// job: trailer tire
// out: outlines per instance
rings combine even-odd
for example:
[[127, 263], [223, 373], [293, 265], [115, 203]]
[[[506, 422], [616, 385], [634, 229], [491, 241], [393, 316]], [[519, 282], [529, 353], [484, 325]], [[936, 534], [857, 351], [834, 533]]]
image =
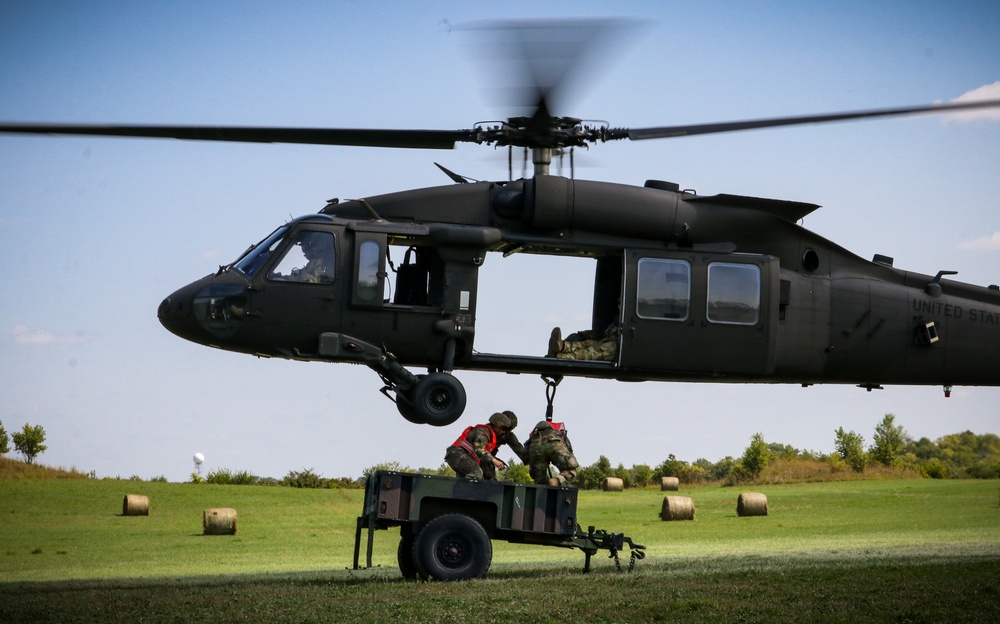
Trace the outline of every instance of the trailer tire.
[[400, 571], [404, 579], [409, 580], [415, 580], [418, 575], [413, 553], [414, 543], [413, 536], [401, 537], [397, 551], [397, 560]]
[[431, 579], [448, 581], [480, 578], [486, 575], [492, 561], [492, 543], [485, 529], [479, 523], [468, 516], [456, 513], [439, 516], [427, 524], [416, 536], [413, 551], [413, 558], [419, 573]]
[[467, 400], [466, 392], [460, 381], [449, 373], [435, 372], [426, 375], [417, 382], [413, 390], [410, 403], [413, 410], [413, 416], [433, 426], [446, 426], [455, 422], [463, 414]]

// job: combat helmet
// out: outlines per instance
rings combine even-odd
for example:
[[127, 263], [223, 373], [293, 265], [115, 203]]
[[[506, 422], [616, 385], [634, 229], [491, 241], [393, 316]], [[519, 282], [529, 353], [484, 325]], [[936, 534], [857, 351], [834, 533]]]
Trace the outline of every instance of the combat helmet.
[[489, 424], [494, 426], [498, 428], [507, 429], [511, 428], [511, 425], [509, 417], [503, 413], [497, 412], [492, 415], [489, 419]]

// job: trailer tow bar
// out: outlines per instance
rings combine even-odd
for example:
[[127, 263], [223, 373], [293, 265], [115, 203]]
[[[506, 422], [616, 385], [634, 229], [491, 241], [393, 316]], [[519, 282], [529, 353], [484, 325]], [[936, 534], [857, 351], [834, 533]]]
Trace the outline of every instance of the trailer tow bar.
[[627, 572], [633, 572], [637, 561], [645, 558], [644, 545], [634, 543], [632, 539], [621, 533], [610, 533], [604, 530], [595, 530], [595, 526], [589, 526], [586, 534], [578, 526], [574, 539], [574, 545], [585, 552], [585, 565], [582, 573], [590, 573], [591, 557], [602, 549], [610, 551], [609, 558], [614, 559], [617, 571], [623, 572], [619, 554], [624, 549], [624, 545], [628, 544], [630, 551], [630, 559]]

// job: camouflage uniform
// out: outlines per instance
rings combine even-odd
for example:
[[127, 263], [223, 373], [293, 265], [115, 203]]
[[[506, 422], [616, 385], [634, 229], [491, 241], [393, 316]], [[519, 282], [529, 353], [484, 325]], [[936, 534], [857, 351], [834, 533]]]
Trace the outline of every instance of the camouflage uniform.
[[521, 463], [528, 464], [528, 459], [527, 452], [524, 446], [517, 438], [513, 431], [517, 426], [518, 421], [516, 415], [511, 411], [507, 410], [501, 413], [507, 417], [510, 424], [508, 429], [497, 434], [497, 445], [498, 449], [502, 445], [507, 445], [514, 453]]
[[[543, 421], [538, 423], [528, 439], [527, 446], [529, 461], [529, 472], [535, 484], [566, 485], [572, 482], [576, 476], [576, 471], [579, 465], [572, 451], [571, 445], [563, 432], [556, 431], [549, 422]], [[549, 471], [549, 464], [554, 464], [560, 472], [556, 477], [550, 480]]]
[[[503, 422], [495, 417], [501, 416], [505, 416], [510, 425], [500, 425], [500, 430], [496, 432], [496, 448], [492, 454], [499, 459], [499, 447], [506, 444], [515, 454], [522, 463], [527, 464], [527, 453], [524, 447], [517, 438], [513, 431], [517, 424], [517, 418], [515, 414], [509, 410], [501, 413], [496, 413], [491, 417], [490, 422], [493, 423], [495, 419], [499, 422]], [[495, 480], [497, 467], [491, 462], [481, 464], [484, 479], [489, 480]]]
[[569, 335], [566, 340], [561, 340], [561, 332], [559, 328], [554, 328], [550, 337], [548, 357], [554, 357], [562, 359], [595, 360], [603, 360], [612, 361], [616, 360], [620, 332], [617, 325], [612, 325], [602, 335], [590, 329]]
[[497, 431], [509, 428], [509, 419], [502, 414], [497, 413], [490, 417], [490, 424], [481, 424], [467, 428], [454, 444], [448, 447], [445, 457], [445, 461], [456, 473], [456, 477], [491, 480], [496, 478], [495, 467], [493, 463], [495, 449], [499, 445]]

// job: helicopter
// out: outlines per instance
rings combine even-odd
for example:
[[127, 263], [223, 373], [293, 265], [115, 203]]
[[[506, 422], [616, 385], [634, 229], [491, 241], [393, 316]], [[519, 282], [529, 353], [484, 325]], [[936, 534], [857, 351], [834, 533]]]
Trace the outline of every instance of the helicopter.
[[[567, 376], [622, 380], [854, 384], [870, 390], [891, 384], [943, 386], [946, 396], [954, 385], [1000, 386], [1000, 287], [960, 283], [943, 270], [932, 276], [897, 269], [885, 255], [865, 260], [797, 224], [820, 206], [810, 203], [727, 194], [699, 195], [672, 182], [651, 179], [642, 186], [584, 180], [551, 174], [552, 159], [572, 149], [621, 140], [635, 141], [1000, 106], [993, 100], [694, 125], [628, 128], [550, 114], [551, 84], [535, 88], [531, 113], [457, 130], [155, 126], [1, 123], [0, 133], [67, 134], [414, 149], [451, 149], [461, 142], [528, 152], [533, 175], [501, 181], [471, 181], [442, 167], [453, 184], [329, 202], [321, 211], [286, 221], [232, 262], [165, 297], [156, 314], [170, 332], [198, 344], [263, 357], [360, 364], [371, 368], [382, 381], [381, 391], [409, 422], [442, 426], [455, 422], [465, 410], [466, 392], [455, 371], [470, 370], [542, 375], [550, 383]], [[611, 346], [598, 357], [560, 357], [572, 337], [556, 334], [533, 355], [479, 352], [475, 346], [480, 267], [513, 254], [587, 259], [594, 267], [590, 333]]]

